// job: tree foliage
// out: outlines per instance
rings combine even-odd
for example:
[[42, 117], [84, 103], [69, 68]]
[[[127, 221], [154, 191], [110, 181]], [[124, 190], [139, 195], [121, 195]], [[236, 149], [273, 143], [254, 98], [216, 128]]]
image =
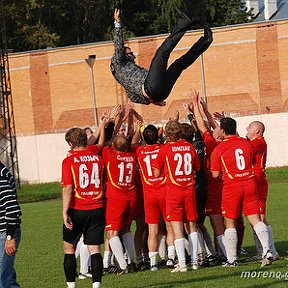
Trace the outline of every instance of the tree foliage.
[[[23, 51], [27, 50], [86, 43], [112, 39], [113, 31], [113, 12], [116, 0], [1, 0], [4, 10], [6, 29], [7, 46], [15, 51]], [[249, 21], [251, 15], [246, 11], [241, 0], [200, 0], [196, 1], [186, 0], [128, 0], [119, 2], [123, 2], [123, 19], [126, 30], [126, 36], [143, 36], [170, 32], [178, 17], [176, 6], [185, 12], [192, 20], [191, 29], [203, 27], [204, 22], [212, 26], [218, 26], [236, 24]]]

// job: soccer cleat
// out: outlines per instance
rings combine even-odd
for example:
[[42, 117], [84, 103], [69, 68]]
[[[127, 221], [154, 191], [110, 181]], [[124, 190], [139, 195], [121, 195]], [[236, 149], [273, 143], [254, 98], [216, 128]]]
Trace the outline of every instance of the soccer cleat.
[[144, 271], [150, 269], [150, 262], [147, 261], [143, 262], [145, 261], [141, 261], [141, 262], [137, 264], [137, 271]]
[[197, 263], [191, 263], [191, 266], [192, 270], [198, 270], [198, 268], [199, 268]]
[[128, 274], [129, 272], [128, 265], [125, 269], [121, 269], [121, 267], [117, 273], [117, 275], [119, 275]]
[[187, 272], [188, 270], [186, 265], [182, 267], [179, 266], [181, 265], [177, 265], [171, 272], [172, 273], [183, 272]]
[[166, 266], [169, 267], [174, 267], [175, 263], [176, 262], [172, 259], [168, 259], [166, 263]]
[[273, 256], [271, 252], [269, 250], [263, 258], [262, 257], [261, 263], [261, 267], [263, 267], [271, 264], [272, 260], [273, 260]]
[[205, 260], [208, 260], [208, 263], [213, 265], [217, 265], [219, 261], [219, 257], [216, 253], [216, 255], [212, 256], [214, 255], [210, 255], [205, 258]]
[[243, 248], [240, 248], [239, 254], [241, 255], [245, 255], [249, 253]]
[[150, 267], [150, 271], [157, 271], [158, 269], [157, 265], [154, 265]]
[[158, 265], [160, 269], [161, 268], [164, 268], [166, 265], [166, 260], [165, 259], [161, 259]]
[[279, 254], [277, 253], [275, 254], [273, 254], [273, 261], [279, 260], [280, 258]]
[[78, 279], [82, 279], [81, 280], [88, 278], [92, 278], [92, 274], [90, 273], [84, 273], [86, 274], [79, 273]]
[[221, 267], [232, 267], [233, 268], [238, 266], [238, 262], [237, 261], [233, 261], [231, 264], [229, 261], [227, 261], [221, 265], [223, 266]]
[[138, 270], [138, 269], [137, 265], [133, 262], [130, 262], [132, 263], [128, 264], [128, 271], [131, 272], [137, 272]]

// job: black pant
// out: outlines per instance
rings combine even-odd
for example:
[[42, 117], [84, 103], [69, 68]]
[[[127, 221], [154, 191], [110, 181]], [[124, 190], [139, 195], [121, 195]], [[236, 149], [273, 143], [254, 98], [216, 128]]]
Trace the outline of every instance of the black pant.
[[168, 61], [170, 54], [184, 35], [190, 23], [187, 19], [180, 19], [170, 35], [166, 39], [158, 49], [151, 63], [150, 69], [147, 77], [144, 84], [145, 91], [149, 97], [153, 100], [157, 102], [166, 99], [169, 95], [175, 83], [183, 71], [191, 65], [203, 52], [207, 50], [211, 43], [207, 41], [203, 36], [189, 49], [187, 53], [182, 56], [169, 66], [167, 70]]

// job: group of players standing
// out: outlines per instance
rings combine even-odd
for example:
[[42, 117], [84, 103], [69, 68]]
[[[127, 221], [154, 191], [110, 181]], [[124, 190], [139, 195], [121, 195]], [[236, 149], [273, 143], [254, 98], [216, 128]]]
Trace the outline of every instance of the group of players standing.
[[[191, 92], [191, 103], [183, 105], [191, 124], [181, 123], [176, 119], [168, 121], [164, 130], [164, 135], [153, 125], [143, 126], [143, 121], [138, 113], [130, 107], [127, 114], [128, 122], [133, 124], [133, 117], [136, 116], [135, 130], [132, 137], [120, 133], [122, 111], [119, 106], [112, 110], [112, 115], [103, 115], [101, 124], [88, 139], [84, 129], [72, 128], [66, 134], [65, 138], [71, 149], [62, 166], [64, 267], [68, 287], [75, 287], [76, 267], [75, 248], [82, 234], [91, 256], [91, 270], [93, 287], [100, 287], [103, 268], [100, 246], [104, 241], [104, 231], [106, 227], [107, 243], [104, 254], [104, 265], [106, 269], [108, 259], [113, 252], [118, 264], [118, 273], [122, 274], [138, 268], [135, 262], [135, 247], [138, 263], [143, 257], [144, 245], [139, 239], [144, 240], [142, 231], [138, 234], [136, 243], [130, 229], [132, 221], [145, 217], [145, 221], [148, 225], [148, 252], [151, 272], [158, 270], [158, 238], [160, 221], [165, 221], [167, 231], [168, 265], [172, 264], [173, 272], [186, 272], [189, 264], [194, 271], [205, 261], [206, 245], [210, 254], [224, 260], [222, 267], [237, 267], [237, 220], [243, 213], [248, 219], [253, 229], [262, 266], [268, 265], [279, 257], [274, 245], [271, 227], [265, 218], [268, 186], [265, 173], [267, 146], [263, 136], [264, 124], [255, 120], [247, 128], [247, 140], [238, 136], [234, 119], [227, 117], [220, 117], [220, 127], [208, 111], [204, 101], [200, 99], [196, 91]], [[204, 225], [205, 214], [209, 216], [215, 236], [216, 251]], [[199, 103], [201, 103], [210, 125], [203, 120]], [[140, 230], [144, 227], [139, 220], [137, 224]], [[177, 256], [177, 263], [174, 267], [175, 251]], [[205, 157], [202, 156], [205, 149]]]

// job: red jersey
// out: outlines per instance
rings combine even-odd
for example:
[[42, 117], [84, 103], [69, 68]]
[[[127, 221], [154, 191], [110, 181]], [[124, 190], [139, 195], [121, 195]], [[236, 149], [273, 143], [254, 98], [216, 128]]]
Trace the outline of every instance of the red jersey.
[[185, 188], [191, 186], [195, 184], [194, 171], [199, 171], [200, 167], [200, 162], [195, 149], [193, 145], [182, 139], [175, 142], [169, 142], [161, 147], [155, 164], [155, 168], [162, 170], [164, 169], [164, 173], [167, 179], [167, 186], [176, 186], [181, 188]]
[[156, 144], [152, 145], [139, 146], [136, 151], [138, 162], [140, 167], [142, 182], [144, 189], [147, 188], [159, 189], [160, 187], [164, 186], [166, 181], [166, 177], [164, 176], [164, 172], [161, 172], [161, 174], [157, 179], [154, 175], [154, 171], [152, 167], [156, 167], [155, 166], [160, 149], [160, 145]]
[[209, 131], [205, 131], [203, 134], [203, 139], [205, 146], [205, 166], [206, 178], [209, 183], [221, 183], [222, 185], [222, 180], [219, 178], [215, 178], [212, 176], [211, 169], [211, 155], [217, 145], [222, 142], [217, 142], [210, 133]]
[[121, 194], [124, 198], [126, 197], [130, 197], [129, 190], [135, 194], [135, 183], [136, 161], [136, 154], [133, 152], [124, 152], [116, 151], [113, 147], [109, 148], [110, 147], [103, 147], [102, 154], [107, 172], [107, 176], [108, 180], [107, 184], [106, 195], [108, 197], [119, 197]]
[[82, 150], [80, 151], [75, 151], [69, 156], [64, 159], [62, 163], [62, 176], [61, 185], [64, 186], [73, 185], [73, 189], [74, 193], [70, 202], [69, 207], [74, 209], [81, 210], [90, 210], [102, 207], [103, 206], [102, 197], [102, 179], [104, 166], [103, 161], [101, 157], [90, 152], [86, 150]]
[[239, 181], [246, 180], [252, 177], [254, 177], [252, 167], [253, 151], [250, 142], [246, 139], [237, 136], [233, 136], [225, 139], [215, 148], [212, 154], [211, 159], [211, 171], [222, 171], [223, 181]]
[[266, 175], [265, 174], [266, 163], [267, 153], [267, 144], [264, 138], [262, 136], [250, 141], [251, 145], [252, 145], [254, 158], [253, 161], [253, 167], [255, 175], [256, 176]]

